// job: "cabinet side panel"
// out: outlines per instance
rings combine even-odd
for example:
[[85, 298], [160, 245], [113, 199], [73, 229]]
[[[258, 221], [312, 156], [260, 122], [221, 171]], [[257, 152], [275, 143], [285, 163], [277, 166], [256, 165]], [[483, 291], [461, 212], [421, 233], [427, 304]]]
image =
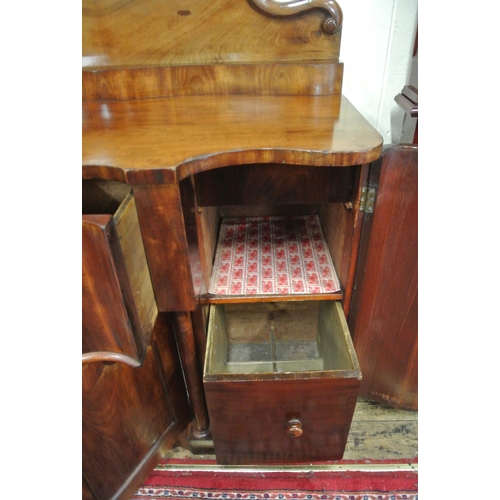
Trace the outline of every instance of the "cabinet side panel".
[[214, 260], [217, 242], [220, 220], [220, 218], [217, 207], [213, 206], [214, 207], [197, 207], [196, 221], [197, 225], [198, 236], [200, 243], [200, 254], [205, 289], [208, 289]]
[[356, 168], [354, 184], [351, 201], [347, 203], [326, 204], [321, 206], [320, 217], [336, 268], [344, 293], [344, 299], [343, 303], [345, 316], [349, 317], [359, 248], [364, 215], [360, 207], [362, 195], [362, 188], [367, 184], [369, 169], [369, 164], [363, 164]]
[[325, 235], [339, 280], [344, 291], [348, 285], [349, 273], [351, 258], [352, 242], [354, 219], [353, 211], [346, 210], [343, 203], [332, 203], [321, 205], [320, 212], [320, 217]]
[[196, 298], [206, 293], [206, 285], [205, 285], [203, 264], [200, 250], [201, 246], [200, 242], [196, 216], [197, 210], [193, 185], [191, 177], [188, 177], [179, 182], [179, 187], [181, 198], [184, 221], [185, 232], [188, 250], [193, 290]]

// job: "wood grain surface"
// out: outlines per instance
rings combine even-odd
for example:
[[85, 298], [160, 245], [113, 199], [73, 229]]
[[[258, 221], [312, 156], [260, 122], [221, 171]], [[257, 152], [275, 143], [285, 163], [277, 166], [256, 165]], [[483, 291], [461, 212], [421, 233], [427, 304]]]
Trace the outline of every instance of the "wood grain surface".
[[355, 178], [352, 196], [352, 202], [344, 204], [338, 203], [320, 204], [319, 214], [328, 244], [338, 275], [342, 287], [345, 292], [343, 303], [344, 309], [344, 314], [348, 317], [355, 270], [357, 261], [357, 251], [360, 239], [362, 220], [362, 212], [358, 209], [362, 186], [366, 183], [368, 169], [366, 165], [362, 165], [355, 168]]
[[[239, 381], [205, 381], [205, 387], [210, 415], [217, 461], [221, 464], [247, 464], [301, 462], [316, 460], [341, 459], [343, 454], [356, 401], [360, 380], [339, 378], [325, 379], [305, 379], [297, 378], [293, 380]], [[303, 435], [295, 439], [290, 437], [287, 432], [287, 422], [292, 418], [299, 418], [303, 425]]]
[[316, 166], [350, 166], [371, 162], [380, 156], [383, 141], [381, 136], [342, 95], [309, 97], [303, 96], [264, 97], [246, 96], [207, 96], [152, 99], [103, 103], [87, 102], [83, 104], [83, 123], [82, 146], [83, 178], [124, 179], [131, 184], [175, 183], [191, 174], [227, 165], [259, 163], [281, 163]]
[[107, 351], [123, 353], [137, 359], [141, 357], [128, 319], [128, 314], [122, 293], [119, 279], [113, 259], [106, 230], [112, 218], [111, 216], [102, 216], [108, 219], [103, 225], [82, 218], [82, 349], [85, 354], [94, 351]]
[[111, 498], [134, 471], [136, 467], [163, 434], [175, 421], [172, 411], [167, 402], [154, 360], [153, 351], [149, 348], [142, 367], [136, 369], [117, 363], [106, 366], [104, 363], [93, 363], [84, 365], [82, 374], [83, 390], [82, 412], [83, 436], [83, 477], [98, 500]]
[[188, 423], [191, 415], [185, 390], [183, 374], [178, 355], [174, 334], [167, 315], [161, 314], [155, 324], [152, 343], [148, 346], [142, 365], [134, 368], [120, 362], [91, 362], [82, 365], [82, 439], [83, 497], [99, 500], [114, 498], [130, 498], [137, 488], [161, 457], [174, 443]]
[[140, 362], [148, 344], [158, 312], [145, 253], [134, 199], [130, 192], [130, 187], [112, 183], [84, 181], [82, 197], [84, 211], [91, 212], [82, 214], [82, 301], [83, 313], [82, 344], [83, 352], [104, 351], [131, 356]]
[[352, 308], [349, 323], [363, 376], [360, 394], [374, 400], [406, 409], [416, 410], [418, 406], [418, 148], [414, 146], [396, 146], [386, 150], [382, 159], [374, 165], [370, 177], [370, 185], [379, 186], [373, 214], [365, 214], [365, 218]]
[[341, 30], [332, 35], [322, 32], [321, 25], [327, 17], [327, 12], [317, 9], [287, 17], [270, 16], [246, 0], [192, 0], [187, 3], [183, 0], [160, 1], [156, 0], [84, 0], [82, 6], [82, 67], [95, 69], [122, 66], [128, 67], [218, 63], [297, 61], [338, 61], [341, 36]]
[[149, 267], [159, 311], [185, 311], [194, 310], [196, 306], [187, 237], [186, 236], [181, 197], [179, 185], [143, 185], [135, 186], [133, 191], [136, 204]]
[[195, 177], [198, 206], [291, 204], [335, 202], [347, 202], [352, 200], [355, 175], [355, 169], [321, 168], [312, 169], [304, 165], [263, 164], [259, 165], [241, 165], [199, 173]]
[[[388, 406], [362, 397], [358, 397], [343, 457], [344, 460], [388, 460], [403, 461], [418, 458], [418, 411], [408, 411]], [[165, 459], [191, 459], [195, 465], [205, 460], [216, 460], [213, 454], [194, 455], [179, 444], [167, 452]]]
[[326, 62], [322, 64], [314, 63], [225, 64], [127, 68], [119, 68], [82, 71], [82, 97], [83, 101], [102, 100], [118, 100], [205, 95], [329, 95], [342, 93], [343, 63], [334, 63]]
[[133, 325], [137, 343], [144, 347], [148, 344], [157, 317], [158, 311], [142, 238], [135, 201], [131, 193], [130, 193], [115, 216], [115, 224], [117, 236], [120, 243], [120, 254], [123, 258], [119, 265], [121, 274], [127, 276], [126, 289], [122, 279], [122, 287], [129, 303], [128, 307], [132, 325]]

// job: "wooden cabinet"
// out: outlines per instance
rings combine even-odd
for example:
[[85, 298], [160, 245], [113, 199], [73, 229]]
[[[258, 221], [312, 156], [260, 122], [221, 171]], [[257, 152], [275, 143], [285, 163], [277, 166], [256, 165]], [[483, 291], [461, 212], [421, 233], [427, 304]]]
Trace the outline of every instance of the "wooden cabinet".
[[[257, 164], [246, 167], [232, 166], [195, 175], [193, 179], [197, 196], [202, 258], [207, 264], [207, 302], [210, 306], [206, 359], [203, 379], [217, 461], [224, 464], [307, 462], [342, 458], [361, 380], [361, 373], [348, 328], [344, 310], [349, 310], [345, 292], [351, 287], [351, 269], [356, 265], [355, 252], [360, 237], [354, 225], [363, 217], [358, 210], [365, 167], [357, 166], [347, 168]], [[206, 225], [206, 217], [215, 218], [215, 222]], [[248, 185], [237, 180], [246, 179]]]
[[[152, 0], [132, 1], [117, 10], [98, 0], [84, 3], [84, 27], [82, 177], [96, 206], [84, 216], [84, 383], [84, 490], [99, 498], [121, 495], [152, 462], [154, 455], [183, 431], [189, 442], [212, 439], [220, 463], [260, 463], [341, 459], [363, 373], [348, 326], [363, 247], [362, 238], [371, 165], [382, 153], [382, 137], [342, 94], [343, 65], [339, 60], [342, 14], [337, 2], [326, 2], [309, 11], [295, 2], [263, 2], [196, 0], [187, 8], [180, 0], [159, 4]], [[256, 234], [243, 238], [250, 248], [269, 220], [296, 226], [286, 233], [286, 249], [299, 248], [282, 259], [279, 231], [260, 239], [261, 255], [255, 259], [246, 249], [240, 265], [238, 244], [229, 260], [238, 269], [218, 275], [226, 246], [220, 231], [230, 220], [257, 222]], [[108, 459], [106, 467], [95, 467], [99, 453]], [[311, 220], [311, 233], [301, 233], [303, 221]], [[121, 444], [129, 451], [122, 458], [114, 455]], [[107, 469], [114, 482], [102, 481]], [[97, 194], [109, 204], [97, 203]], [[103, 404], [114, 393], [111, 405]]]

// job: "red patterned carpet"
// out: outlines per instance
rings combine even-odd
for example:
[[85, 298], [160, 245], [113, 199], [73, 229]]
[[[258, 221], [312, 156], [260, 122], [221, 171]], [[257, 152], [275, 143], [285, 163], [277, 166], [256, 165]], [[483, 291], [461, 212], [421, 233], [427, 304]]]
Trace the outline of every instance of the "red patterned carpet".
[[[320, 466], [315, 466], [308, 470], [303, 467], [298, 470], [287, 468], [283, 470], [268, 468], [239, 468], [235, 470], [218, 468], [213, 461], [196, 461], [197, 470], [188, 470], [189, 461], [178, 461], [166, 460], [158, 465], [132, 499], [139, 500], [150, 498], [230, 500], [414, 500], [418, 500], [418, 466], [416, 460], [403, 464], [396, 465], [394, 461], [372, 461], [368, 462], [340, 461], [334, 463], [335, 466], [342, 466], [343, 470], [326, 470]], [[203, 464], [210, 466], [203, 468]], [[357, 468], [362, 470], [348, 470]]]

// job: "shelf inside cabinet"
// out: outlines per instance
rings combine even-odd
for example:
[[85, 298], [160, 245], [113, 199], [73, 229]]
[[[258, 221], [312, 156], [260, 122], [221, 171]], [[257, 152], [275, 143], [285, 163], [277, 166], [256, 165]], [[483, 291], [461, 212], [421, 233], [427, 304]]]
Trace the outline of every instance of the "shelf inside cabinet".
[[310, 300], [334, 300], [343, 298], [340, 284], [319, 219], [318, 215], [292, 215], [286, 216], [233, 217], [222, 219], [209, 289], [209, 302], [215, 303], [232, 302]]

